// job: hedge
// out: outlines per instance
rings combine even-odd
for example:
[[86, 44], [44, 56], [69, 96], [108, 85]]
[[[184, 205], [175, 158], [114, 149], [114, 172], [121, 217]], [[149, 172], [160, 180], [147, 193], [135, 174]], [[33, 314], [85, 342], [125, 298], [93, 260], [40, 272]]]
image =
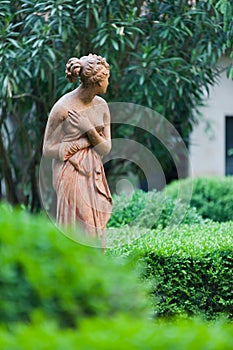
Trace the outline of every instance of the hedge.
[[113, 196], [113, 212], [108, 224], [108, 228], [115, 228], [122, 227], [126, 225], [154, 229], [159, 226], [163, 228], [173, 224], [186, 223], [190, 224], [203, 222], [202, 216], [198, 215], [195, 208], [191, 208], [189, 205], [164, 194], [163, 192], [158, 192], [155, 190], [147, 192], [143, 192], [142, 190], [137, 190], [133, 192], [132, 197], [129, 197], [124, 194]]
[[9, 205], [0, 205], [0, 286], [1, 290], [0, 309], [0, 323], [9, 323], [19, 321], [30, 322], [31, 314], [38, 310], [47, 317], [56, 319], [61, 326], [71, 326], [75, 324], [77, 319], [94, 316], [105, 317], [114, 315], [121, 312], [137, 317], [147, 315], [147, 301], [146, 297], [147, 289], [143, 284], [139, 283], [138, 271], [132, 269], [132, 262], [105, 256], [101, 250], [80, 245], [70, 240], [54, 227], [55, 226], [42, 216], [34, 217], [21, 210], [13, 210]]
[[30, 350], [34, 349], [39, 350], [71, 350], [75, 349], [82, 350], [120, 350], [155, 350], [153, 349], [163, 350], [231, 350], [233, 342], [233, 324], [225, 324], [220, 321], [213, 323], [207, 323], [200, 320], [178, 320], [171, 323], [155, 323], [143, 321], [121, 315], [110, 319], [102, 319], [98, 318], [82, 320], [78, 328], [70, 329], [59, 329], [55, 323], [48, 322], [37, 322], [30, 325], [24, 325], [18, 324], [11, 326], [9, 330], [4, 329], [0, 329], [0, 345], [2, 350]]
[[221, 314], [229, 318], [233, 317], [233, 241], [233, 222], [223, 223], [208, 222], [204, 225], [197, 224], [193, 225], [181, 225], [173, 230], [157, 230], [149, 231], [136, 240], [130, 245], [121, 246], [112, 250], [109, 254], [118, 255], [133, 256], [136, 262], [140, 261], [144, 263], [146, 267], [146, 272], [143, 276], [147, 279], [152, 279], [153, 287], [154, 303], [155, 315], [164, 316], [168, 317], [173, 315], [184, 314], [191, 316], [200, 314], [209, 319], [214, 318]]
[[190, 178], [181, 180], [177, 180], [166, 186], [165, 190], [167, 195], [175, 199], [180, 188], [183, 193], [188, 192], [192, 186], [192, 195], [190, 203], [191, 206], [196, 208], [198, 213], [204, 218], [208, 218], [214, 220], [214, 221], [225, 222], [233, 219], [233, 176], [229, 176], [225, 177], [203, 177], [191, 179]]

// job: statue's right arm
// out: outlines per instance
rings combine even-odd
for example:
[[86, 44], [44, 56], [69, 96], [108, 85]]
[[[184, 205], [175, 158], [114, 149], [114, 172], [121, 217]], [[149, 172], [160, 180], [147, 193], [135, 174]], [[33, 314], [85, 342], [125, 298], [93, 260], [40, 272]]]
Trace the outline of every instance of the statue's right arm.
[[54, 159], [59, 159], [59, 150], [62, 134], [62, 125], [65, 118], [64, 117], [65, 113], [64, 108], [58, 104], [55, 104], [51, 111], [47, 122], [44, 139], [43, 146], [43, 156], [47, 158]]

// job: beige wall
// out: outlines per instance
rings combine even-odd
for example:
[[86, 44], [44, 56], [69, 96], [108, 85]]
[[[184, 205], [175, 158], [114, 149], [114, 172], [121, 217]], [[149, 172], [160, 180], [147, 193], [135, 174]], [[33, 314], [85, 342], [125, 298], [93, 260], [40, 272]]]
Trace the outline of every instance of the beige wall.
[[[201, 108], [201, 112], [203, 115], [203, 120], [194, 130], [191, 136], [190, 154], [191, 168], [189, 172], [190, 176], [206, 176], [217, 175], [221, 176], [225, 175], [225, 115], [233, 115], [233, 81], [226, 77], [226, 73], [225, 70], [222, 74], [218, 84], [210, 88], [210, 96], [206, 102], [206, 107]], [[225, 67], [231, 62], [227, 59], [221, 59], [219, 64], [223, 67]], [[210, 130], [207, 129], [206, 120], [210, 125]]]

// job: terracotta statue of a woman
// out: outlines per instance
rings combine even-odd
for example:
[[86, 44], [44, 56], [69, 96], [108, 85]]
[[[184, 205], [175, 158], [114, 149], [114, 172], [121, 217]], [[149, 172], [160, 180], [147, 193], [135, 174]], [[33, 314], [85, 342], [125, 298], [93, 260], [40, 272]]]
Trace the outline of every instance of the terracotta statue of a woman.
[[111, 196], [106, 179], [102, 162], [102, 156], [108, 154], [111, 148], [110, 123], [110, 116], [107, 102], [97, 94], [104, 94], [107, 90], [109, 75], [109, 66], [105, 59], [100, 56], [91, 54], [79, 58], [70, 58], [66, 66], [66, 75], [70, 82], [75, 82], [79, 76], [81, 82], [78, 88], [64, 95], [56, 102], [51, 111], [47, 123], [44, 140], [43, 153], [45, 157], [53, 159], [53, 183], [57, 196], [57, 223], [63, 227], [73, 227], [80, 226], [89, 237], [104, 238], [106, 225], [111, 215], [112, 201]]

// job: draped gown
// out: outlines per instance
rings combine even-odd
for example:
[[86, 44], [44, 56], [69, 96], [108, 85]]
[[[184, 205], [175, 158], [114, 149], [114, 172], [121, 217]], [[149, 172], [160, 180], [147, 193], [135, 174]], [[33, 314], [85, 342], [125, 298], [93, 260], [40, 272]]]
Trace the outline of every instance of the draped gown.
[[[94, 149], [88, 140], [87, 136], [80, 131], [76, 123], [68, 117], [62, 124], [63, 137], [61, 141], [59, 153], [64, 155], [62, 161], [60, 155], [60, 160], [56, 159], [53, 160], [53, 183], [57, 196], [57, 221], [60, 227], [81, 227], [87, 233], [89, 237], [96, 237], [101, 238], [105, 233], [106, 225], [111, 215], [112, 205], [112, 200], [110, 191], [106, 179], [101, 157]], [[104, 123], [95, 127], [100, 136], [105, 137], [104, 132]]]

